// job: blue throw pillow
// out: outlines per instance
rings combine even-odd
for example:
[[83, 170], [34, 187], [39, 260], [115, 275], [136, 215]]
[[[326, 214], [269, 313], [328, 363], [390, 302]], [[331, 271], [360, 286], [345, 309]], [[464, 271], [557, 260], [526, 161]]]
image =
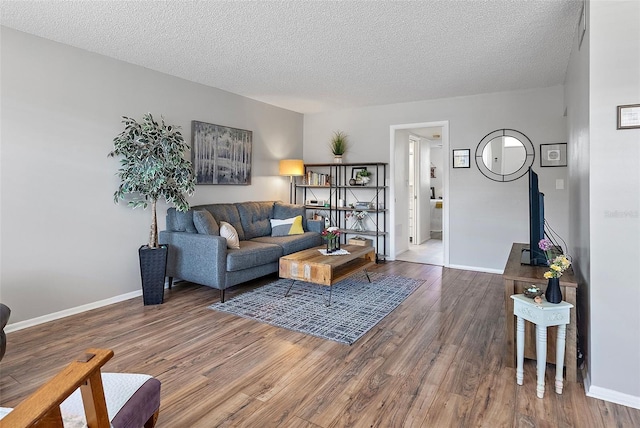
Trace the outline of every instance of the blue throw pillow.
[[220, 234], [219, 226], [210, 212], [206, 210], [198, 210], [193, 212], [193, 221], [196, 229], [199, 234], [203, 234], [219, 236]]
[[273, 215], [273, 219], [286, 219], [298, 216], [302, 216], [303, 224], [302, 224], [304, 231], [308, 230], [306, 222], [306, 211], [304, 206], [300, 205], [286, 204], [278, 201], [274, 204]]

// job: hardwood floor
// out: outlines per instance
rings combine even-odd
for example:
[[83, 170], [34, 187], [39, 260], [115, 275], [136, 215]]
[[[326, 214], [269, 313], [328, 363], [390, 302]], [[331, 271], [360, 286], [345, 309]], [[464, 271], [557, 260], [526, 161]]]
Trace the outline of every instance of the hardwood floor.
[[[374, 271], [421, 279], [426, 281], [401, 305], [351, 347], [207, 309], [220, 296], [216, 290], [187, 283], [179, 284], [166, 293], [164, 305], [143, 307], [141, 297], [9, 334], [7, 352], [0, 366], [0, 406], [12, 407], [88, 347], [112, 348], [116, 355], [105, 367], [105, 371], [149, 373], [162, 381], [162, 403], [157, 427], [213, 427], [222, 426], [269, 427], [623, 427], [640, 426], [640, 411], [585, 397], [582, 384], [565, 382], [564, 395], [556, 395], [553, 389], [555, 366], [547, 366], [545, 399], [536, 399], [535, 362], [526, 361], [524, 386], [516, 386], [514, 369], [505, 367], [503, 286], [501, 276], [404, 262], [389, 262], [371, 267]], [[228, 290], [227, 299], [276, 277], [269, 277], [247, 285]]]

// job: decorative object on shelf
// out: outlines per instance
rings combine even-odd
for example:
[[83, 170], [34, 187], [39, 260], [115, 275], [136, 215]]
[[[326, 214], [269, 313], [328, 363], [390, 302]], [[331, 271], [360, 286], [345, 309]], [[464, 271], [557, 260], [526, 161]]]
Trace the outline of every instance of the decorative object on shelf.
[[303, 184], [311, 186], [331, 186], [331, 177], [329, 174], [319, 173], [308, 170], [304, 176], [303, 180]]
[[339, 229], [336, 227], [329, 227], [322, 231], [322, 235], [326, 238], [327, 243], [326, 250], [327, 253], [331, 253], [335, 251], [340, 250], [340, 243], [339, 239], [340, 233]]
[[355, 186], [357, 183], [356, 179], [355, 178], [351, 178], [349, 181], [349, 185], [351, 186]]
[[470, 149], [453, 149], [453, 168], [470, 168]]
[[352, 207], [356, 209], [357, 210], [365, 210], [370, 209], [372, 208], [372, 204], [370, 202], [358, 201], [354, 203], [356, 204], [352, 204]]
[[633, 104], [631, 105], [622, 105], [617, 107], [617, 130], [625, 129], [629, 129], [640, 128], [640, 104]]
[[[351, 168], [351, 177], [356, 179], [355, 186], [366, 186], [371, 180], [371, 171], [367, 171], [367, 166], [361, 167]], [[349, 180], [349, 184], [351, 184], [351, 180]], [[355, 172], [355, 177], [353, 176]]]
[[556, 144], [540, 144], [540, 167], [567, 167], [567, 143], [560, 143]]
[[367, 213], [363, 211], [354, 210], [346, 214], [346, 218], [353, 218], [354, 222], [352, 229], [358, 232], [363, 232], [367, 230], [364, 224], [364, 220], [366, 219]]
[[295, 192], [294, 185], [294, 176], [304, 176], [304, 165], [303, 160], [299, 159], [284, 159], [279, 162], [279, 175], [284, 176], [290, 176], [290, 203], [294, 203], [295, 201], [293, 196]]
[[353, 237], [348, 240], [348, 245], [355, 245], [360, 246], [369, 247], [373, 246], [373, 241], [370, 239], [365, 238], [361, 236], [357, 236]]
[[545, 292], [545, 296], [548, 302], [556, 304], [561, 302], [563, 297], [559, 284], [559, 279], [562, 275], [564, 271], [570, 267], [571, 263], [567, 257], [563, 254], [558, 255], [552, 259], [552, 250], [554, 249], [554, 245], [549, 239], [545, 238], [539, 242], [539, 248], [544, 251], [550, 270], [544, 273], [544, 278], [548, 278], [548, 285]]
[[115, 204], [129, 196], [127, 205], [133, 208], [141, 207], [146, 209], [150, 201], [152, 214], [148, 245], [140, 246], [139, 253], [144, 304], [163, 304], [163, 297], [168, 247], [158, 245], [157, 215], [156, 211], [157, 201], [163, 197], [168, 204], [173, 204], [178, 211], [187, 211], [190, 207], [185, 195], [192, 195], [196, 186], [191, 162], [185, 159], [183, 155], [188, 148], [177, 126], [166, 125], [163, 118], [157, 123], [149, 112], [143, 116], [142, 124], [129, 117], [122, 117], [126, 128], [113, 140], [114, 150], [109, 153], [109, 157], [121, 157], [117, 174], [120, 179], [120, 185], [114, 195]]
[[196, 184], [251, 185], [252, 131], [239, 129], [196, 121], [192, 121], [192, 149], [191, 153], [194, 166], [193, 170], [196, 178]]
[[536, 297], [541, 296], [543, 293], [539, 286], [534, 285], [530, 285], [530, 286], [524, 289], [523, 294], [527, 297], [533, 299]]
[[343, 163], [343, 157], [346, 152], [348, 143], [348, 138], [347, 134], [341, 131], [335, 131], [333, 136], [330, 142], [330, 149], [334, 156], [334, 163]]

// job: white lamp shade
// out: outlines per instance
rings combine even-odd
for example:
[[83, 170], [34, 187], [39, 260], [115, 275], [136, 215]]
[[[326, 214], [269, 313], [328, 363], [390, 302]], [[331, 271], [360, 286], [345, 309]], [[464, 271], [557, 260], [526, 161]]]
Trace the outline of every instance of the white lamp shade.
[[279, 166], [279, 175], [286, 176], [304, 176], [304, 165], [303, 160], [299, 159], [286, 159], [280, 161]]

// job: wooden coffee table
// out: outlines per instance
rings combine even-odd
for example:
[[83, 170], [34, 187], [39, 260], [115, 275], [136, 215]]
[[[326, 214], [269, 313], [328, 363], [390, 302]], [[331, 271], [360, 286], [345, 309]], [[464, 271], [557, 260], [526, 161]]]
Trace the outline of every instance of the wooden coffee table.
[[322, 246], [309, 249], [281, 257], [279, 261], [279, 277], [294, 280], [284, 296], [288, 296], [290, 290], [296, 280], [300, 280], [330, 287], [328, 306], [331, 302], [332, 285], [357, 272], [364, 271], [370, 283], [370, 279], [365, 269], [375, 263], [375, 251], [373, 247], [367, 247], [350, 245], [340, 247], [351, 254], [345, 255], [322, 255], [319, 250], [327, 247]]

